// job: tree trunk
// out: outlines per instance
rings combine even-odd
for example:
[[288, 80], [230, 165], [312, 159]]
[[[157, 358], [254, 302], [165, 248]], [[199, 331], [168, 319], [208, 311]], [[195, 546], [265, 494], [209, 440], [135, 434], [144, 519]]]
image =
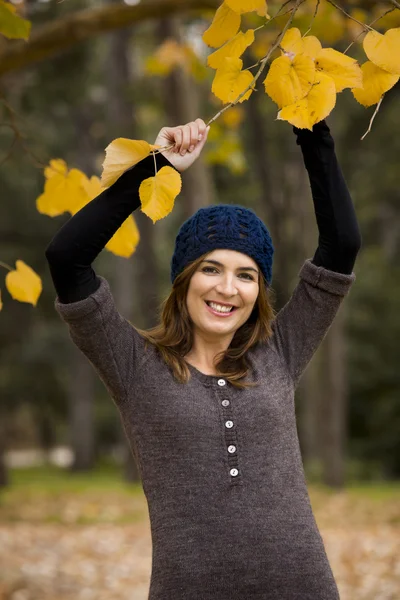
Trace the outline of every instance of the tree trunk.
[[70, 445], [74, 454], [74, 459], [70, 468], [71, 472], [91, 470], [94, 466], [95, 454], [94, 411], [93, 412], [94, 397], [94, 380], [95, 374], [90, 363], [75, 346], [71, 343], [71, 354], [70, 371], [71, 375], [69, 383], [69, 403]]
[[[184, 125], [201, 117], [198, 84], [184, 69], [176, 68], [164, 79], [165, 91], [163, 97], [165, 101], [165, 109], [172, 126]], [[184, 220], [188, 218], [200, 208], [208, 205], [214, 202], [215, 191], [210, 172], [201, 155], [189, 169], [182, 174], [182, 191]], [[158, 37], [160, 44], [171, 37], [179, 43], [183, 43], [180, 27], [180, 18], [161, 19], [158, 26]]]
[[[70, 442], [74, 455], [71, 471], [85, 471], [93, 469], [95, 461], [95, 436], [94, 413], [95, 380], [96, 376], [92, 366], [88, 360], [75, 346], [71, 345], [70, 379], [69, 386], [69, 412]], [[73, 118], [77, 128], [77, 144], [76, 161], [83, 172], [91, 174], [94, 170], [94, 150], [91, 139], [90, 132], [92, 121], [90, 109], [82, 105], [76, 112]]]

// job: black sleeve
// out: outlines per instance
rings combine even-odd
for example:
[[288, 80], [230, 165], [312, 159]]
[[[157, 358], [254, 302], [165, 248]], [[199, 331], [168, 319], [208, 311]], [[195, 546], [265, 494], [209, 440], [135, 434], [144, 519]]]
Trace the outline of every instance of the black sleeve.
[[324, 120], [314, 125], [313, 131], [303, 129], [293, 128], [302, 151], [305, 165], [308, 172], [318, 228], [319, 232], [318, 247], [312, 261], [315, 265], [344, 274], [351, 274], [362, 242], [361, 235], [356, 215], [350, 194], [336, 156], [334, 142], [328, 126]]
[[[116, 182], [80, 210], [61, 227], [45, 250], [45, 254], [58, 298], [63, 303], [72, 303], [86, 298], [98, 289], [100, 282], [91, 265], [97, 256], [130, 214], [140, 206], [139, 189], [141, 181], [155, 175], [154, 159], [152, 154], [121, 175]], [[175, 167], [159, 152], [156, 156], [157, 171], [166, 166]]]

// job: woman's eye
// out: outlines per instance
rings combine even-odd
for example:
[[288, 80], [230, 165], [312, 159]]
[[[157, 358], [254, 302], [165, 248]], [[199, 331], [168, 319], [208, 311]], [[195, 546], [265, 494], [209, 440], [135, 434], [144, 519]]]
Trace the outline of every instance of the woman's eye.
[[[207, 266], [202, 268], [202, 272], [218, 272], [216, 268], [214, 267]], [[239, 275], [244, 275], [245, 278], [251, 281], [254, 281], [254, 278], [249, 274], [247, 273], [243, 273]]]
[[245, 273], [242, 275], [246, 275], [244, 276], [248, 278], [248, 279], [253, 281], [254, 280], [252, 276], [249, 274]]
[[217, 270], [213, 267], [205, 267], [201, 270], [204, 272], [210, 272], [207, 270], [215, 271]]

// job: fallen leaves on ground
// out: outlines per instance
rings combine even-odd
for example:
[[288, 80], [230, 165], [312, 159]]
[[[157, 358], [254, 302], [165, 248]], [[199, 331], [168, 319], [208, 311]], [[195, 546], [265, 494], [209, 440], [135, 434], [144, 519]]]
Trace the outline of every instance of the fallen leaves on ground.
[[[0, 600], [147, 600], [151, 568], [151, 540], [146, 501], [143, 495], [105, 493], [45, 495], [32, 494], [18, 507], [3, 501], [0, 514]], [[311, 493], [314, 511], [334, 574], [338, 583], [342, 600], [397, 600], [400, 596], [400, 511], [398, 498], [366, 498], [345, 492], [328, 495], [324, 492], [315, 491]]]

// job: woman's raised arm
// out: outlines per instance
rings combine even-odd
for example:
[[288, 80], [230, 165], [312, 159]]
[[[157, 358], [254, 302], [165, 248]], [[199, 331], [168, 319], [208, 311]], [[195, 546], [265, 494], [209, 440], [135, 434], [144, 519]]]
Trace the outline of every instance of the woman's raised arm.
[[361, 235], [356, 215], [351, 197], [335, 153], [335, 145], [329, 128], [324, 120], [314, 125], [313, 132], [305, 129], [292, 128], [297, 136], [297, 143], [301, 148], [305, 164], [309, 177], [319, 233], [319, 243], [312, 262], [316, 265], [340, 273], [351, 274], [354, 266], [357, 254], [361, 246]]
[[[143, 180], [154, 176], [154, 157], [150, 155], [123, 174], [115, 183], [86, 205], [65, 223], [56, 234], [46, 249], [45, 253], [58, 297], [62, 303], [72, 303], [86, 298], [99, 288], [100, 281], [90, 265], [130, 214], [140, 206], [139, 187]], [[167, 146], [175, 142], [174, 148], [155, 155], [158, 170], [165, 166], [170, 166], [181, 172], [187, 169], [198, 157], [206, 141], [209, 129], [200, 118], [193, 123], [173, 128], [162, 127], [154, 144], [161, 146]], [[202, 140], [197, 139], [201, 134]]]

